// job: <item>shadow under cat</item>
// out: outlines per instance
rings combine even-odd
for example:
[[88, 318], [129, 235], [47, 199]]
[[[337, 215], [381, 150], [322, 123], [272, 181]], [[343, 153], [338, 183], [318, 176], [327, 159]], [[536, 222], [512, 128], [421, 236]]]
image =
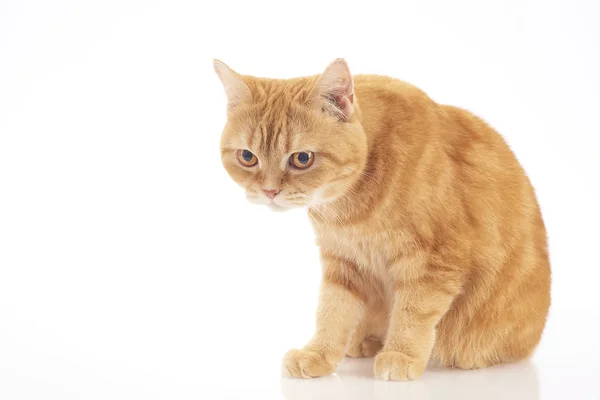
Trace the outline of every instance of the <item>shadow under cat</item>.
[[529, 361], [476, 370], [440, 369], [427, 369], [420, 380], [408, 382], [393, 382], [373, 379], [373, 359], [355, 359], [345, 358], [334, 375], [309, 380], [286, 378], [281, 378], [281, 390], [286, 400], [362, 400], [373, 399], [382, 400], [386, 399], [449, 400], [457, 399], [466, 400], [475, 399], [498, 400], [502, 399], [521, 400], [539, 400], [539, 385], [536, 368], [533, 363]]

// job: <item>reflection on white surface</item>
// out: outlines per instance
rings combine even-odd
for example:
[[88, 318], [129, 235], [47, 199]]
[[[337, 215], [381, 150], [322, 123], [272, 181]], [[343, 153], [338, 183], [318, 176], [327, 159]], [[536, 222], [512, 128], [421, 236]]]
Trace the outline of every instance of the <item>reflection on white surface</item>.
[[331, 376], [308, 380], [282, 378], [281, 383], [282, 392], [286, 400], [354, 400], [375, 399], [379, 400], [396, 399], [409, 399], [426, 400], [443, 399], [450, 400], [455, 399], [468, 400], [473, 399], [482, 400], [506, 399], [517, 400], [535, 400], [540, 398], [539, 385], [536, 369], [532, 361], [478, 370], [467, 371], [451, 369], [428, 369], [420, 380], [409, 382], [392, 382], [373, 379], [373, 358], [370, 359], [346, 359], [340, 366], [336, 374]]

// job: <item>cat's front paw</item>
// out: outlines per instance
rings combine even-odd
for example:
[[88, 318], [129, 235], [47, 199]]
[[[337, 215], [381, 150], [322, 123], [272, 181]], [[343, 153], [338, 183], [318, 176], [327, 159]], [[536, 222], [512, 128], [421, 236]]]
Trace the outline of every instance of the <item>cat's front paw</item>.
[[329, 364], [325, 358], [320, 353], [309, 350], [290, 350], [285, 356], [283, 362], [283, 371], [285, 376], [297, 378], [310, 378], [322, 376], [330, 374], [335, 371], [335, 366]]
[[425, 370], [427, 363], [409, 356], [401, 352], [387, 351], [383, 351], [376, 356], [374, 365], [375, 373], [375, 377], [380, 379], [387, 380], [401, 381], [414, 380], [419, 378]]

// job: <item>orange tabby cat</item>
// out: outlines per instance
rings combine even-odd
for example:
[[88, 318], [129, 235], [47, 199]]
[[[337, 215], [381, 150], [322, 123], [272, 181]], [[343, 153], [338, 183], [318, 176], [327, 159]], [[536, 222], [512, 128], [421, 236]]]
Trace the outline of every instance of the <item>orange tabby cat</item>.
[[220, 61], [213, 62], [228, 97], [228, 120], [221, 138], [222, 163], [234, 181], [245, 189], [249, 200], [279, 210], [306, 206], [318, 239], [323, 267], [323, 275], [315, 335], [302, 350], [292, 350], [284, 357], [284, 370], [289, 376], [309, 378], [332, 373], [345, 354], [354, 357], [374, 357], [374, 376], [386, 380], [411, 380], [419, 377], [429, 363], [468, 369], [525, 359], [533, 352], [543, 331], [550, 303], [550, 270], [545, 229], [533, 189], [520, 164], [500, 135], [479, 118], [460, 108], [437, 104], [419, 89], [401, 81], [383, 76], [352, 76], [344, 59], [337, 59], [321, 75], [285, 80], [278, 80], [239, 75]]

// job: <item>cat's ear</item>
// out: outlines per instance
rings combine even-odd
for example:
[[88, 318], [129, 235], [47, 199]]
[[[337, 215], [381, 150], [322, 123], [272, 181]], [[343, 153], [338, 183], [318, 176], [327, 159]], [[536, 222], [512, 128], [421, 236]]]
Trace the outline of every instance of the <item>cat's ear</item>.
[[331, 63], [321, 75], [317, 84], [317, 94], [320, 99], [322, 108], [336, 117], [345, 122], [349, 120], [353, 110], [354, 104], [354, 88], [353, 79], [346, 61], [342, 58], [338, 58]]
[[223, 85], [228, 99], [228, 109], [231, 110], [233, 109], [243, 102], [251, 99], [251, 94], [250, 90], [240, 75], [229, 67], [224, 63], [214, 58], [213, 63], [215, 71]]

